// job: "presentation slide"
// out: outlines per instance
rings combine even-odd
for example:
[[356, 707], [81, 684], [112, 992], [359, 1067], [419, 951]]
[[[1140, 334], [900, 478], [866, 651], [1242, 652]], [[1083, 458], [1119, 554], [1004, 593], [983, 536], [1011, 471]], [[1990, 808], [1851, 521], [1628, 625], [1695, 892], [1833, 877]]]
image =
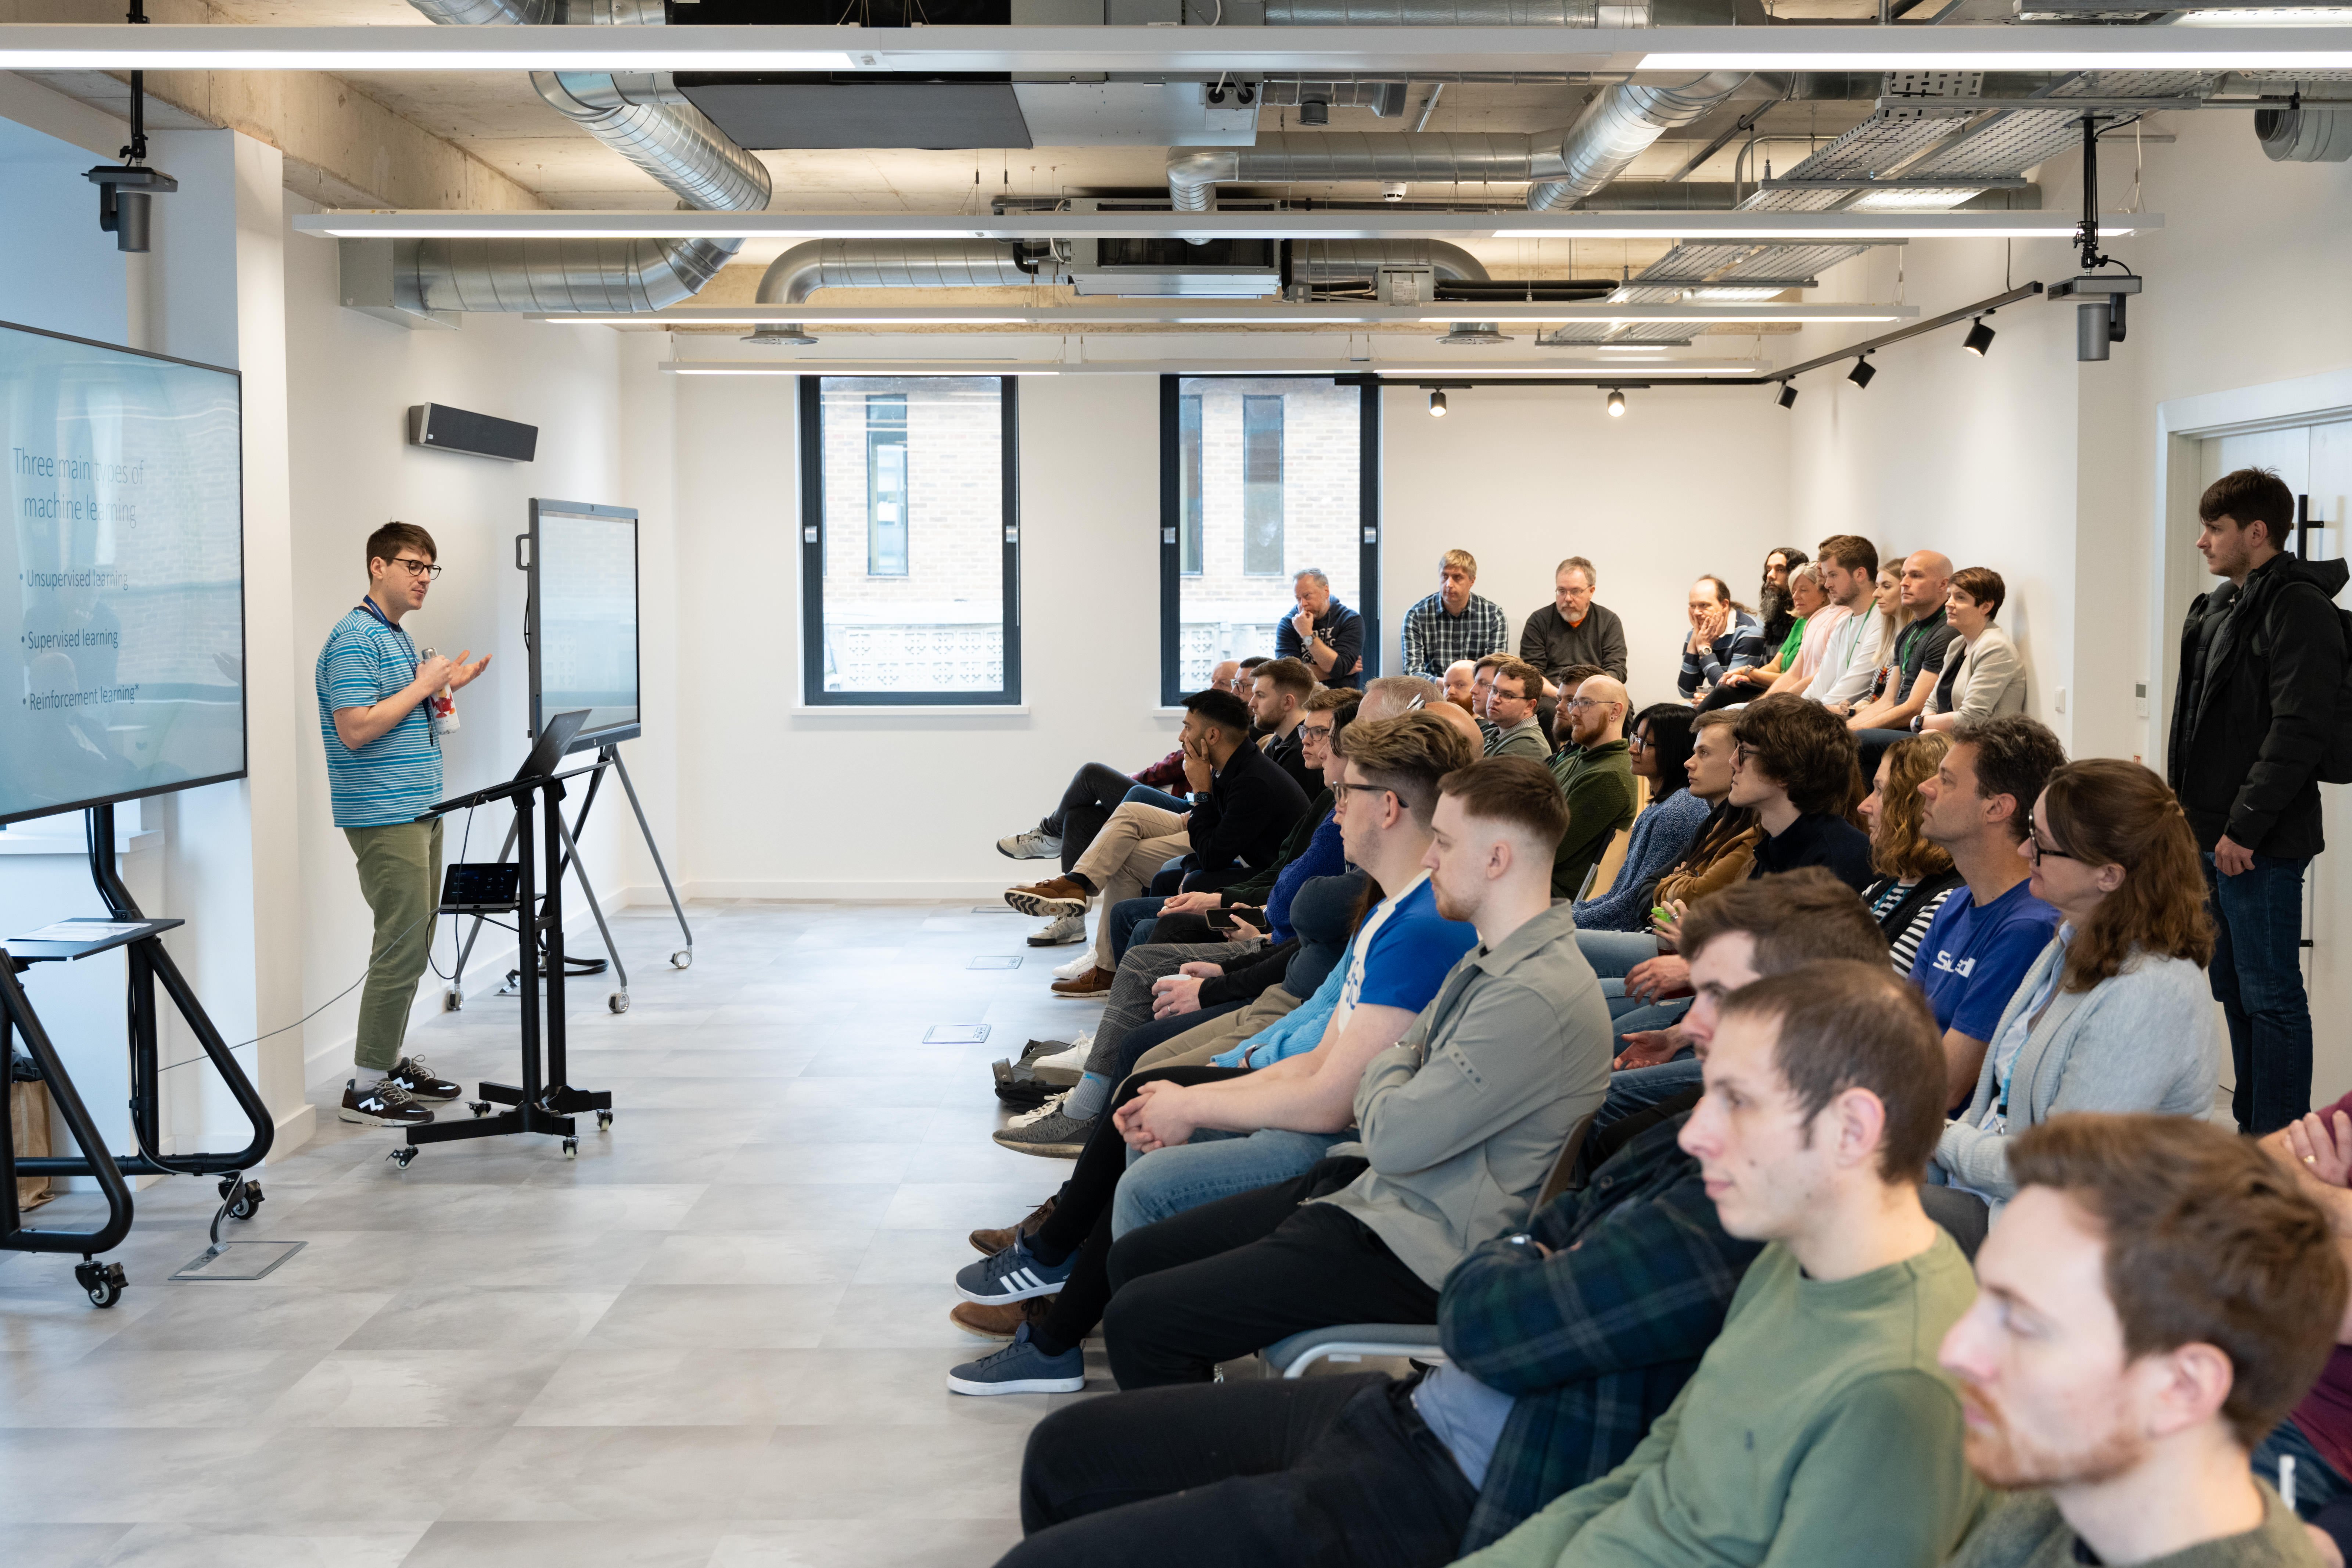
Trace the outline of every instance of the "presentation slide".
[[583, 709], [590, 711], [572, 749], [586, 749], [636, 734], [640, 718], [636, 518], [633, 510], [541, 500], [533, 502], [533, 732], [554, 714]]
[[0, 824], [235, 777], [246, 772], [242, 605], [240, 388], [236, 374], [0, 323], [0, 446], [5, 446], [7, 527], [0, 539]]

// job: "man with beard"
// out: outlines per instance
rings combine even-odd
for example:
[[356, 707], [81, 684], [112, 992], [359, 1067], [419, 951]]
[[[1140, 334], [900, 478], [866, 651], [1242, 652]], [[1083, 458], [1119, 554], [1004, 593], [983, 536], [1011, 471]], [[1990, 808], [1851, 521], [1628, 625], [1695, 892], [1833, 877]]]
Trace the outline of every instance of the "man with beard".
[[1943, 1340], [1940, 1363], [1962, 1386], [1968, 1464], [1986, 1483], [2013, 1494], [1980, 1522], [1953, 1560], [1952, 1568], [2062, 1568], [2083, 1563], [2189, 1568], [2282, 1568], [2317, 1561], [2305, 1524], [2248, 1463], [2249, 1452], [2289, 1410], [2327, 1358], [2347, 1303], [2346, 1270], [2326, 1215], [2254, 1143], [2189, 1118], [2079, 1113], [2042, 1123], [2013, 1140], [2010, 1165], [2021, 1187], [1978, 1257], [1979, 1297]]
[[1810, 560], [1806, 552], [1798, 547], [1775, 547], [1765, 558], [1759, 589], [1758, 615], [1763, 625], [1764, 644], [1768, 650], [1780, 650], [1794, 622], [1790, 578], [1792, 573]]
[[1580, 896], [1587, 876], [1604, 856], [1615, 833], [1631, 826], [1636, 813], [1636, 792], [1624, 731], [1632, 709], [1626, 688], [1614, 677], [1596, 673], [1570, 689], [1557, 728], [1565, 731], [1564, 744], [1549, 761], [1568, 808], [1569, 820], [1552, 863], [1552, 891], [1554, 898], [1573, 900]]

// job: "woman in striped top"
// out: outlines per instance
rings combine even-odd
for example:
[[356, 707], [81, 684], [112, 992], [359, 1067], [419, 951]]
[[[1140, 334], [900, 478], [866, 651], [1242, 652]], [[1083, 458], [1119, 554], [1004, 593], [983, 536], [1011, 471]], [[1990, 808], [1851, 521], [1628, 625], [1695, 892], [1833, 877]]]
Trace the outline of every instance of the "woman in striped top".
[[1894, 968], [1907, 978], [1917, 948], [1945, 900], [1964, 883], [1947, 851], [1923, 839], [1920, 831], [1923, 812], [1918, 785], [1936, 774], [1949, 743], [1940, 731], [1906, 737], [1888, 747], [1880, 759], [1873, 790], [1859, 809], [1870, 826], [1873, 866], [1878, 876], [1862, 893], [1888, 939]]

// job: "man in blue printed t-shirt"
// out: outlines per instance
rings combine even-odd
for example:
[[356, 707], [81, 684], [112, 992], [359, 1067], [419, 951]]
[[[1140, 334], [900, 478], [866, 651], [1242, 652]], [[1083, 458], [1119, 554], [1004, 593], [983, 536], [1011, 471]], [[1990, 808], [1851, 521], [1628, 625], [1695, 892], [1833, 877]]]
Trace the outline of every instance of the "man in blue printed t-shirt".
[[2015, 714], [1959, 723], [1936, 776], [1921, 782], [1922, 836], [1948, 851], [1967, 884], [1968, 898], [1948, 897], [1917, 948], [1910, 978], [1925, 991], [1944, 1037], [1948, 1106], [1966, 1104], [1976, 1086], [1987, 1044], [2013, 993], [2056, 931], [2059, 911], [2030, 892], [2028, 868], [2018, 849], [2031, 829], [2031, 808], [2052, 772], [2067, 761], [2055, 734], [2033, 719]]
[[441, 822], [417, 820], [442, 795], [443, 766], [430, 700], [472, 683], [490, 661], [421, 655], [399, 622], [422, 605], [439, 568], [433, 539], [423, 528], [394, 521], [374, 531], [366, 543], [369, 593], [331, 632], [316, 664], [315, 679], [335, 821], [353, 847], [362, 893], [374, 917], [370, 962], [361, 1004], [354, 1058], [358, 1069], [341, 1100], [341, 1120], [366, 1125], [412, 1126], [434, 1120], [425, 1100], [454, 1100], [461, 1087], [432, 1076], [420, 1059], [402, 1055], [407, 1016], [428, 954], [440, 878]]

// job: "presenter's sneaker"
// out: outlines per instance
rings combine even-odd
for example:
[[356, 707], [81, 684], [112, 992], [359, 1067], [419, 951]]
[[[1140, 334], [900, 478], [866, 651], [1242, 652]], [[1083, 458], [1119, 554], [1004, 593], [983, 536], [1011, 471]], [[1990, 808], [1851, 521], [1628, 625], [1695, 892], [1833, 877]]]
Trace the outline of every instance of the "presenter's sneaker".
[[356, 1080], [349, 1080], [338, 1111], [341, 1121], [356, 1124], [404, 1128], [431, 1123], [435, 1113], [395, 1079], [387, 1076], [362, 1090]]
[[1054, 981], [1050, 987], [1051, 994], [1060, 997], [1105, 998], [1112, 989], [1116, 975], [1116, 971], [1096, 966], [1089, 968], [1087, 973], [1074, 979]]
[[1001, 854], [1016, 860], [1058, 858], [1063, 842], [1059, 836], [1047, 833], [1042, 826], [997, 840], [996, 846]]
[[969, 1238], [975, 1250], [986, 1257], [1001, 1252], [1019, 1239], [1034, 1234], [1055, 1209], [1058, 1195], [1051, 1196], [1014, 1226], [1007, 1229], [979, 1229], [971, 1232]]
[[992, 1134], [993, 1142], [1016, 1152], [1049, 1158], [1077, 1159], [1095, 1126], [1095, 1119], [1081, 1120], [1071, 1118], [1056, 1104], [1044, 1115], [1020, 1125], [1010, 1125]]
[[1059, 916], [1050, 920], [1046, 925], [1026, 938], [1027, 944], [1034, 947], [1048, 947], [1065, 945], [1083, 942], [1087, 933], [1083, 913]]
[[1039, 883], [1011, 888], [1003, 894], [1007, 903], [1021, 912], [1042, 918], [1060, 918], [1066, 916], [1084, 916], [1090, 897], [1079, 884], [1065, 877], [1057, 877]]
[[950, 1309], [950, 1321], [964, 1331], [984, 1339], [1010, 1342], [1024, 1324], [1040, 1324], [1052, 1310], [1053, 1297], [1043, 1297], [1008, 1305], [985, 1305], [965, 1302]]
[[1048, 1356], [1032, 1342], [1032, 1325], [1024, 1321], [1015, 1329], [1013, 1342], [988, 1356], [951, 1368], [947, 1385], [955, 1393], [978, 1395], [1077, 1393], [1085, 1384], [1083, 1351], [1075, 1346], [1060, 1354]]
[[1075, 1250], [1059, 1264], [1050, 1266], [1039, 1263], [1030, 1252], [1025, 1239], [1017, 1239], [1004, 1250], [961, 1268], [955, 1276], [956, 1290], [968, 1301], [983, 1304], [1004, 1305], [1059, 1292], [1073, 1271], [1078, 1253]]
[[446, 1101], [458, 1099], [464, 1093], [460, 1084], [435, 1077], [423, 1058], [411, 1056], [403, 1058], [386, 1077], [406, 1089], [411, 1096], [420, 1100]]

